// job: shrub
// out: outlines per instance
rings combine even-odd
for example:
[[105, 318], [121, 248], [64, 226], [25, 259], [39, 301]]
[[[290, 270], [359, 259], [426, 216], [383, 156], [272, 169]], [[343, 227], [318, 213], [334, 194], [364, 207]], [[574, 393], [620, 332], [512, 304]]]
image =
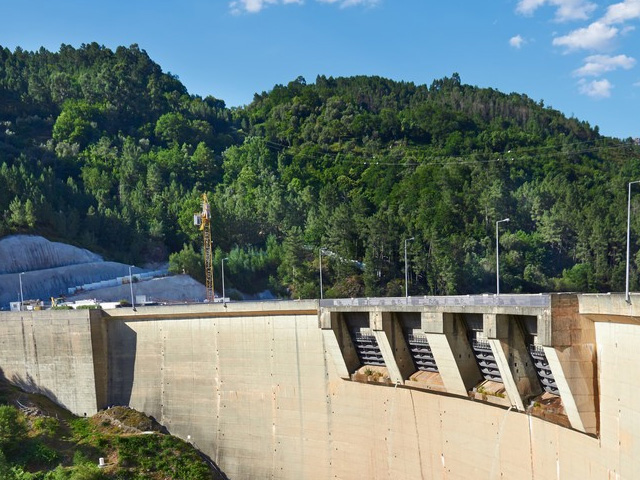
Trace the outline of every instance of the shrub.
[[45, 436], [50, 438], [55, 436], [58, 430], [59, 426], [59, 422], [56, 418], [50, 417], [38, 417], [33, 421], [32, 425], [37, 434]]
[[27, 428], [18, 411], [15, 407], [4, 405], [0, 405], [0, 448], [5, 454], [20, 447], [20, 443], [27, 437]]

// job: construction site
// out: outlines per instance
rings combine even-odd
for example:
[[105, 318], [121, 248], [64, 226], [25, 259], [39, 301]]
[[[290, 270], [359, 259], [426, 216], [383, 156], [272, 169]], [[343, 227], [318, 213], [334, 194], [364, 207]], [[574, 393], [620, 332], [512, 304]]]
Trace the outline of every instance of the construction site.
[[16, 235], [0, 239], [0, 309], [16, 311], [66, 307], [71, 308], [87, 308], [95, 306], [107, 309], [125, 306], [221, 301], [221, 296], [216, 297], [214, 289], [210, 208], [207, 196], [203, 195], [202, 210], [194, 215], [194, 225], [202, 233], [206, 284], [203, 285], [187, 275], [169, 275], [168, 263], [142, 267], [107, 261], [100, 256], [89, 251], [69, 245], [50, 241], [42, 237], [26, 235]]

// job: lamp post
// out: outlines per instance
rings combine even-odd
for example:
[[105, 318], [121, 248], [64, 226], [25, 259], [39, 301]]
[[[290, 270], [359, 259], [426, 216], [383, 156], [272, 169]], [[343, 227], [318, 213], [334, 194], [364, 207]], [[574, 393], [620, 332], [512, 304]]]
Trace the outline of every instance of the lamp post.
[[130, 284], [131, 302], [133, 311], [136, 311], [134, 299], [133, 288], [133, 282], [132, 271], [133, 265], [129, 266], [129, 280]]
[[320, 298], [322, 301], [323, 297], [323, 285], [322, 264], [322, 252], [323, 248], [321, 246], [319, 249], [319, 270], [320, 290]]
[[22, 275], [24, 275], [25, 272], [20, 272], [19, 275], [20, 295], [20, 311], [24, 310], [23, 309], [23, 301], [24, 303], [23, 294]]
[[226, 257], [221, 260], [222, 284], [222, 300], [224, 304], [225, 302], [225, 293], [224, 266], [224, 262], [230, 260], [228, 259], [230, 258]]
[[406, 239], [404, 241], [404, 252], [405, 274], [405, 297], [408, 298], [408, 269], [407, 248], [407, 243], [414, 240], [416, 238], [413, 237]]
[[496, 221], [496, 287], [497, 295], [501, 294], [500, 293], [500, 289], [499, 270], [499, 224], [504, 222], [508, 222], [510, 221], [509, 217], [501, 220]]
[[633, 184], [640, 183], [640, 179], [639, 181], [633, 181], [628, 183], [628, 198], [627, 221], [627, 237], [626, 244], [627, 242], [626, 257], [626, 273], [625, 296], [626, 302], [630, 303], [629, 283], [630, 261], [630, 223], [631, 201], [631, 185]]

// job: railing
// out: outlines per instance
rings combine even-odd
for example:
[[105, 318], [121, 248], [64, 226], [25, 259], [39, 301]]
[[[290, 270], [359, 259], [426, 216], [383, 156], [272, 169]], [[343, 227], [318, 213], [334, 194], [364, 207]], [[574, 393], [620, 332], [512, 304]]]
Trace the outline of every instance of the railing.
[[417, 368], [422, 371], [439, 372], [438, 368], [430, 346], [427, 337], [424, 335], [408, 334], [407, 339], [412, 357]]
[[386, 366], [384, 360], [376, 339], [374, 335], [357, 331], [352, 331], [351, 335], [356, 351], [361, 363], [364, 365]]
[[529, 351], [531, 356], [534, 361], [534, 366], [539, 380], [544, 390], [555, 395], [559, 395], [559, 391], [552, 372], [546, 357], [543, 346], [534, 344], [530, 344], [529, 347]]
[[393, 306], [439, 306], [443, 307], [472, 306], [508, 306], [549, 308], [551, 296], [547, 294], [509, 294], [493, 295], [486, 294], [481, 295], [437, 296], [405, 297], [382, 297], [360, 298], [326, 299], [320, 300], [320, 307], [360, 307]]

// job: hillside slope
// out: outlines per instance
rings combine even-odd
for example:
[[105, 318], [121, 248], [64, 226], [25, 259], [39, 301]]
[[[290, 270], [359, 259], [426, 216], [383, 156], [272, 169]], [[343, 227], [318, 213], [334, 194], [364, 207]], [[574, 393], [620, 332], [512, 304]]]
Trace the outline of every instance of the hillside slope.
[[[190, 480], [214, 480], [227, 478], [209, 459], [204, 457], [191, 445], [167, 434], [164, 428], [145, 415], [125, 407], [113, 407], [102, 411], [90, 418], [78, 418], [54, 404], [43, 396], [26, 393], [0, 379], [0, 423], [4, 432], [0, 441], [0, 477], [4, 480], [56, 480], [64, 478], [103, 480], [116, 479], [120, 480], [135, 479], [163, 480], [168, 478]], [[104, 466], [98, 467], [101, 460]]]
[[[229, 110], [219, 98], [191, 96], [175, 76], [167, 74], [136, 45], [111, 50], [92, 42], [77, 49], [64, 44], [58, 52], [0, 49], [0, 184], [0, 236], [30, 232], [81, 246], [125, 265], [164, 261], [173, 253], [172, 266], [202, 281], [202, 234], [192, 223], [205, 192], [211, 201], [215, 278], [221, 278], [222, 259], [228, 258], [228, 286], [251, 294], [268, 289], [284, 297], [319, 297], [318, 272], [321, 251], [336, 253], [322, 264], [326, 297], [400, 295], [404, 292], [405, 244], [410, 295], [490, 292], [495, 290], [496, 221], [509, 218], [499, 229], [503, 292], [580, 291], [618, 291], [624, 288], [626, 183], [640, 177], [640, 148], [632, 141], [602, 137], [597, 127], [568, 116], [525, 95], [464, 84], [457, 73], [425, 85], [366, 76], [335, 78], [319, 75], [312, 84], [301, 77], [257, 95], [249, 106]], [[640, 220], [632, 216], [632, 251], [639, 251]], [[631, 288], [638, 288], [638, 258], [633, 257]]]

